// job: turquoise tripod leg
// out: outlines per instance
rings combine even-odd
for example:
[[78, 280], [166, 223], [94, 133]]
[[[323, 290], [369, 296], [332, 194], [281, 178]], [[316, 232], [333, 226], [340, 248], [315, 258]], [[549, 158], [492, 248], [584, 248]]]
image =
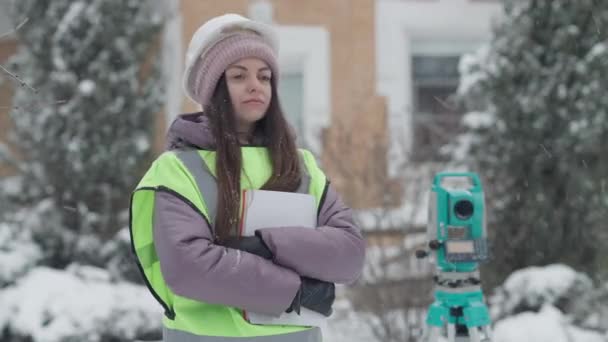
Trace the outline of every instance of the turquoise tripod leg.
[[[438, 336], [445, 326], [449, 342], [460, 340], [456, 337], [455, 325], [463, 325], [467, 327], [469, 335], [467, 340], [471, 342], [482, 342], [489, 341], [490, 337], [490, 329], [489, 327], [491, 323], [488, 309], [484, 302], [480, 292], [462, 293], [452, 293], [440, 292], [436, 294], [436, 301], [429, 307], [426, 321], [428, 328], [428, 332], [424, 334], [427, 338], [422, 341], [434, 342], [438, 340]], [[461, 309], [462, 314], [453, 314], [456, 308]]]
[[443, 305], [440, 301], [435, 301], [429, 308], [427, 313], [426, 324], [426, 328], [422, 340], [424, 342], [438, 342], [441, 335], [441, 332], [445, 324], [444, 322], [448, 319], [449, 309]]
[[[491, 323], [488, 309], [486, 305], [481, 301], [474, 299], [467, 306], [463, 308], [463, 313], [464, 323], [467, 327], [470, 339], [471, 342], [481, 342], [490, 341], [490, 329], [489, 327]], [[483, 339], [481, 333], [483, 330]]]
[[474, 300], [467, 305], [467, 306], [463, 308], [464, 323], [468, 328], [488, 326], [490, 322], [489, 312], [487, 307], [482, 301]]
[[427, 315], [426, 323], [431, 326], [442, 327], [447, 323], [450, 318], [449, 312], [449, 308], [439, 301], [435, 301], [429, 308]]

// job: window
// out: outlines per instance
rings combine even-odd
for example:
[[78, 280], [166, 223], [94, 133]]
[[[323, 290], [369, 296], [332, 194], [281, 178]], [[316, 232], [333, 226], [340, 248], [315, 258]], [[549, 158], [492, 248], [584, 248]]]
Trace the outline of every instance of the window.
[[442, 157], [439, 152], [440, 148], [452, 140], [459, 132], [459, 123], [463, 113], [456, 105], [453, 98], [459, 83], [458, 63], [460, 56], [441, 56], [415, 55], [412, 59], [413, 81], [413, 94], [414, 112], [413, 116], [414, 146], [412, 158], [417, 161], [440, 161]]
[[303, 106], [303, 77], [302, 73], [289, 73], [287, 74], [282, 74], [279, 81], [279, 90], [280, 101], [286, 118], [296, 131], [299, 143], [303, 142], [304, 132], [304, 127], [302, 118]]

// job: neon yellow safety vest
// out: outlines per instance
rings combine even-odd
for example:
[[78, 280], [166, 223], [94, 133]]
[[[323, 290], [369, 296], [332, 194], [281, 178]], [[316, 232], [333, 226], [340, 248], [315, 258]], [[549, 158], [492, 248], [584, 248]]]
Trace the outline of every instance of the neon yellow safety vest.
[[[165, 310], [163, 321], [163, 334], [166, 341], [211, 342], [246, 341], [272, 341], [317, 342], [321, 339], [319, 329], [299, 326], [271, 326], [249, 324], [243, 317], [242, 310], [232, 307], [206, 303], [177, 295], [168, 287], [161, 272], [160, 265], [154, 246], [153, 233], [154, 201], [156, 191], [168, 191], [185, 201], [212, 225], [215, 217], [217, 191], [215, 177], [216, 152], [205, 150], [177, 150], [164, 153], [155, 160], [132, 194], [130, 210], [130, 227], [132, 247], [137, 257], [138, 265], [148, 287], [152, 294]], [[268, 149], [261, 147], [241, 147], [243, 172], [241, 178], [241, 189], [259, 189], [270, 178], [272, 170]], [[319, 169], [313, 156], [309, 151], [299, 149], [301, 164], [303, 164], [302, 180], [299, 192], [309, 193], [316, 198], [317, 208], [321, 205], [326, 190], [327, 182], [324, 173]]]

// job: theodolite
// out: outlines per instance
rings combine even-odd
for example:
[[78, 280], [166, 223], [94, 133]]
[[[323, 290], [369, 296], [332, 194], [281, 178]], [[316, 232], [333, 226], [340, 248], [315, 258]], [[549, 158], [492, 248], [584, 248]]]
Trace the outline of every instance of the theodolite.
[[[490, 315], [484, 300], [479, 273], [479, 263], [488, 259], [488, 250], [486, 230], [486, 221], [483, 190], [478, 175], [474, 173], [436, 173], [432, 186], [429, 207], [429, 218], [427, 227], [428, 249], [416, 251], [416, 257], [421, 258], [430, 257], [436, 265], [434, 280], [434, 301], [430, 306], [427, 313], [426, 326], [422, 339], [423, 342], [438, 342], [441, 336], [451, 342], [467, 341], [476, 342], [491, 342]], [[467, 180], [466, 186], [448, 186], [448, 180]]]

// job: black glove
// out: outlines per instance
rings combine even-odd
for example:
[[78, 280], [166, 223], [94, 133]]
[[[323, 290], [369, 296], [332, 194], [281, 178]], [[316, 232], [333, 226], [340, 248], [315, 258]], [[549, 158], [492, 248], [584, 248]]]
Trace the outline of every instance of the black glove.
[[240, 250], [248, 252], [257, 255], [266, 259], [272, 259], [273, 257], [272, 253], [261, 238], [257, 236], [234, 237], [230, 237], [225, 239], [221, 244], [226, 247]]
[[301, 277], [301, 286], [292, 303], [286, 311], [287, 313], [294, 311], [299, 315], [301, 307], [304, 307], [328, 317], [332, 314], [332, 306], [335, 299], [335, 287], [334, 283], [327, 282], [307, 277]]

